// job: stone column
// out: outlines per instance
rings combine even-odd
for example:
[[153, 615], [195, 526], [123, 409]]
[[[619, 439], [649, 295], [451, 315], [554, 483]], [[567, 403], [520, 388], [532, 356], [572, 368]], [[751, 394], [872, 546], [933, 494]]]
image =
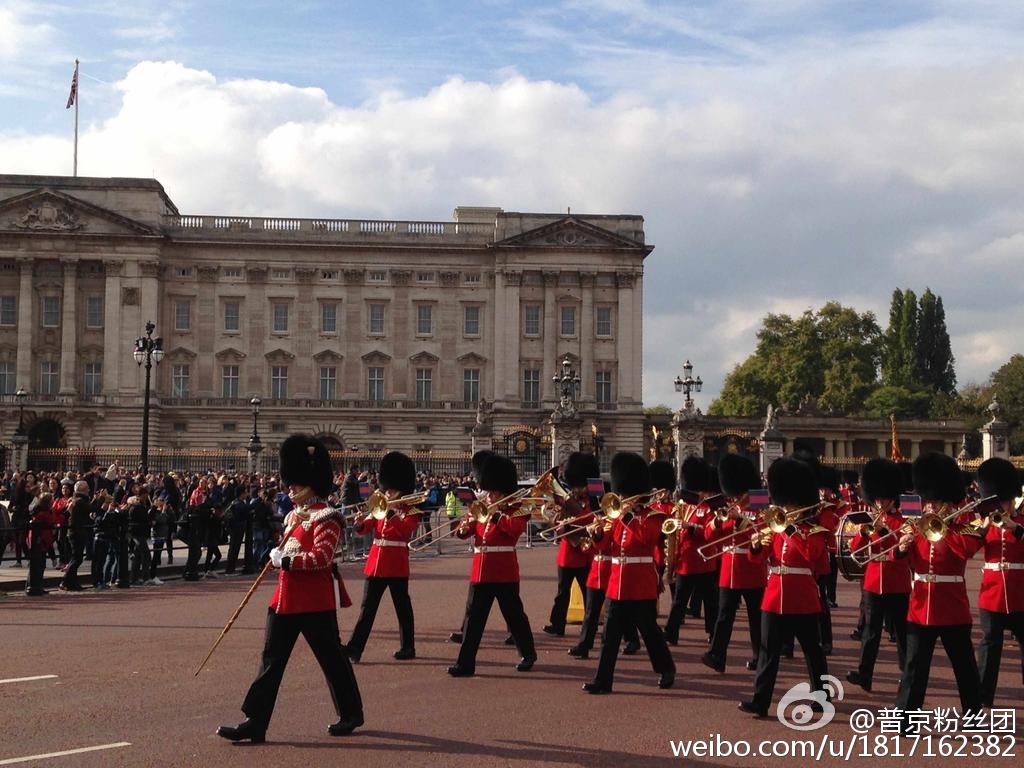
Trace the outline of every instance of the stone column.
[[[485, 330], [493, 341], [490, 351], [492, 376], [482, 382], [481, 397], [486, 398], [489, 394], [493, 401], [500, 404], [505, 404], [509, 378], [518, 379], [518, 360], [512, 361], [510, 352], [504, 343], [508, 329], [504, 327], [504, 321], [509, 311], [506, 306], [507, 300], [507, 286], [514, 281], [518, 285], [519, 273], [510, 273], [499, 269], [495, 271], [492, 298], [488, 305], [493, 308], [493, 319]], [[518, 312], [518, 302], [515, 310]]]
[[260, 442], [256, 442], [250, 441], [246, 447], [248, 464], [247, 470], [251, 476], [259, 471], [259, 457], [265, 446]]
[[595, 344], [595, 323], [593, 299], [594, 285], [596, 278], [596, 272], [581, 272], [582, 312], [580, 335], [580, 356], [581, 398], [582, 402], [593, 401], [596, 397], [596, 380], [593, 362], [593, 355]]
[[888, 458], [889, 454], [889, 448], [886, 440], [882, 439], [877, 441], [878, 443], [878, 456], [882, 458]]
[[19, 435], [15, 434], [12, 439], [14, 453], [13, 464], [16, 470], [22, 473], [27, 470], [27, 454], [28, 436], [23, 434]]
[[582, 417], [574, 410], [562, 412], [561, 408], [557, 408], [548, 421], [551, 438], [551, 466], [560, 466], [570, 454], [580, 450], [582, 426]]
[[912, 440], [911, 443], [910, 460], [912, 461], [916, 459], [920, 454], [920, 450], [921, 444], [920, 440]]
[[508, 270], [505, 274], [504, 323], [499, 317], [496, 322], [504, 326], [495, 329], [495, 337], [498, 341], [498, 347], [494, 353], [495, 359], [503, 359], [505, 363], [505, 376], [497, 381], [498, 396], [510, 404], [514, 403], [518, 404], [522, 373], [520, 369], [520, 344], [522, 336], [522, 322], [520, 312], [520, 294], [521, 272]]
[[675, 413], [672, 419], [672, 434], [676, 449], [675, 464], [677, 485], [681, 485], [681, 467], [686, 458], [693, 456], [703, 457], [704, 431], [703, 421], [696, 409], [692, 407], [688, 409], [684, 407]]
[[33, 272], [33, 263], [30, 258], [19, 259], [20, 279], [20, 286], [18, 302], [18, 340], [16, 373], [17, 387], [33, 392], [32, 362], [33, 358], [33, 342], [35, 334], [35, 325], [33, 321], [33, 292], [32, 288]]
[[[633, 389], [634, 375], [639, 373], [633, 370], [634, 351], [632, 347], [636, 342], [633, 283], [633, 274], [621, 272], [615, 275], [618, 289], [618, 301], [616, 319], [617, 380], [616, 384], [615, 399], [617, 403], [632, 402], [637, 394]], [[681, 455], [678, 448], [677, 455]]]
[[541, 402], [558, 400], [558, 393], [551, 389], [551, 381], [555, 371], [555, 366], [561, 362], [558, 358], [557, 345], [559, 333], [559, 320], [556, 316], [557, 310], [555, 295], [558, 278], [558, 272], [546, 270], [543, 274], [544, 288], [544, 307], [543, 366], [541, 382]]
[[76, 281], [78, 263], [73, 260], [62, 261], [64, 279], [62, 301], [62, 327], [60, 367], [59, 394], [63, 396], [73, 396], [77, 390], [76, 384], [77, 352], [77, 323], [76, 312], [77, 296]]
[[785, 437], [783, 433], [772, 425], [762, 431], [759, 436], [761, 447], [759, 458], [759, 470], [763, 476], [766, 476], [768, 469], [774, 461], [780, 458], [786, 453], [785, 446], [793, 441]]
[[104, 330], [103, 389], [105, 394], [117, 394], [120, 387], [120, 377], [121, 361], [125, 359], [130, 360], [131, 349], [122, 344], [121, 335], [121, 276], [124, 262], [118, 261], [104, 261], [106, 279], [105, 284], [104, 311]]

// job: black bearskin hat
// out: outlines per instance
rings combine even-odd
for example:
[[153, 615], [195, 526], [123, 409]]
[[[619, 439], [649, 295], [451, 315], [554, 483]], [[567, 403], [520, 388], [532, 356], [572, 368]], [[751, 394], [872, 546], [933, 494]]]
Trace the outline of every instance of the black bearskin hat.
[[859, 478], [857, 470], [842, 470], [841, 474], [842, 482], [851, 488], [856, 487]]
[[831, 490], [834, 494], [839, 495], [840, 473], [836, 468], [828, 466], [820, 466], [819, 487], [825, 489]]
[[321, 441], [307, 434], [294, 434], [284, 440], [280, 448], [280, 474], [283, 485], [309, 486], [319, 498], [326, 498], [333, 491], [333, 472], [328, 451]]
[[723, 493], [730, 497], [738, 497], [759, 486], [760, 480], [757, 469], [749, 458], [736, 454], [727, 453], [721, 459], [718, 466], [718, 478]]
[[994, 457], [983, 462], [978, 469], [978, 482], [982, 497], [996, 495], [1000, 501], [1015, 499], [1021, 492], [1021, 481], [1016, 469], [1008, 460], [1002, 458]]
[[614, 455], [611, 462], [610, 470], [612, 491], [625, 498], [650, 492], [652, 488], [648, 465], [640, 455], [630, 452], [619, 452]]
[[707, 464], [703, 458], [696, 456], [690, 456], [684, 460], [681, 469], [682, 487], [688, 491], [697, 492], [704, 492], [709, 490], [709, 486], [708, 477], [709, 473]]
[[385, 454], [380, 463], [378, 475], [378, 479], [381, 490], [386, 491], [391, 490], [398, 491], [402, 496], [414, 493], [416, 482], [416, 472], [413, 460], [403, 453], [396, 451]]
[[816, 504], [819, 500], [818, 482], [815, 473], [808, 463], [792, 457], [782, 457], [773, 462], [768, 469], [767, 478], [769, 492], [774, 503], [778, 505], [804, 507]]
[[863, 468], [862, 488], [865, 501], [873, 503], [881, 499], [890, 499], [898, 501], [903, 489], [903, 477], [898, 465], [886, 458], [875, 458], [868, 461]]
[[483, 467], [487, 460], [493, 456], [497, 455], [493, 450], [480, 450], [473, 454], [471, 461], [472, 472], [479, 485]]
[[937, 452], [931, 452], [919, 456], [913, 463], [913, 479], [915, 491], [926, 501], [933, 501], [955, 503], [962, 501], [964, 497], [964, 486], [960, 469], [953, 457]]
[[562, 478], [566, 486], [570, 488], [577, 488], [586, 487], [588, 479], [600, 477], [600, 470], [597, 458], [593, 454], [581, 452], [573, 452], [568, 456], [563, 465]]
[[510, 494], [516, 491], [518, 487], [518, 480], [516, 467], [512, 460], [504, 456], [492, 453], [484, 461], [479, 473], [479, 484], [481, 490], [498, 492], [504, 495]]
[[675, 492], [676, 484], [675, 470], [671, 463], [665, 460], [655, 460], [649, 464], [649, 473], [653, 490], [665, 490], [671, 492]]

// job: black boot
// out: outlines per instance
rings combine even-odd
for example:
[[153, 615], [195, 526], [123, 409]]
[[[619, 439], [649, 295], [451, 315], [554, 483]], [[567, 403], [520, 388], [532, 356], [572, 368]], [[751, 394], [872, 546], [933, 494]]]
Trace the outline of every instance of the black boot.
[[335, 723], [328, 726], [328, 731], [331, 736], [342, 736], [351, 734], [357, 728], [363, 725], [364, 721], [362, 715], [351, 718], [341, 718]]
[[265, 740], [265, 727], [261, 727], [251, 719], [247, 718], [237, 726], [221, 726], [217, 729], [216, 734], [225, 739], [235, 742], [248, 740], [254, 743], [263, 743]]

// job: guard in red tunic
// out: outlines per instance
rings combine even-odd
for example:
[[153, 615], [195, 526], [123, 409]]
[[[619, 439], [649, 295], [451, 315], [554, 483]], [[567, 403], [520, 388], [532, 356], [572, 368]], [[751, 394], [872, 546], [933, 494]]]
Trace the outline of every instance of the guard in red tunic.
[[906, 558], [896, 558], [893, 552], [881, 555], [897, 542], [905, 522], [900, 512], [899, 503], [902, 487], [902, 475], [897, 465], [887, 459], [875, 458], [865, 464], [863, 472], [863, 492], [865, 501], [874, 507], [874, 520], [869, 524], [865, 524], [850, 543], [851, 551], [866, 547], [859, 559], [867, 562], [862, 587], [862, 603], [864, 607], [864, 626], [861, 636], [861, 654], [858, 669], [847, 673], [847, 680], [869, 692], [872, 688], [873, 674], [884, 624], [889, 623], [895, 634], [900, 671], [906, 662], [906, 623], [910, 597], [912, 575]]
[[[360, 614], [347, 645], [349, 657], [354, 661], [359, 661], [371, 631], [381, 599], [386, 590], [390, 590], [399, 625], [400, 647], [392, 656], [398, 660], [415, 659], [414, 615], [409, 592], [409, 540], [418, 528], [422, 512], [414, 506], [404, 503], [389, 507], [384, 518], [378, 519], [361, 513], [353, 520], [357, 535], [375, 534], [364, 571], [366, 579]], [[389, 500], [411, 495], [415, 491], [416, 477], [415, 466], [411, 458], [400, 452], [390, 452], [381, 459], [378, 476], [379, 488]]]
[[[558, 585], [548, 624], [542, 628], [547, 635], [564, 636], [572, 582], [576, 581], [583, 595], [593, 555], [586, 537], [579, 533], [566, 535], [560, 538], [557, 557]], [[600, 476], [598, 461], [593, 454], [575, 452], [570, 454], [566, 460], [561, 474], [563, 482], [571, 491], [571, 496], [565, 500], [559, 518], [568, 525], [576, 526], [582, 529], [593, 521], [587, 489], [587, 479]]]
[[[676, 575], [672, 604], [664, 632], [667, 642], [674, 645], [679, 642], [679, 633], [691, 594], [695, 594], [703, 605], [705, 629], [709, 639], [713, 633], [718, 611], [717, 569], [718, 565], [714, 560], [707, 560], [698, 553], [698, 549], [707, 543], [705, 533], [707, 526], [714, 520], [714, 513], [707, 504], [700, 503], [693, 506], [682, 521], [677, 536], [675, 562], [666, 564]], [[712, 494], [709, 476], [710, 469], [702, 458], [691, 456], [684, 461], [681, 470], [684, 489], [706, 497]]]
[[980, 623], [984, 634], [978, 652], [982, 705], [993, 708], [998, 678], [1005, 630], [1009, 630], [1016, 637], [1020, 651], [1022, 666], [1024, 670], [1024, 540], [1024, 518], [1014, 508], [1014, 499], [1021, 494], [1021, 480], [1011, 462], [1001, 458], [992, 458], [982, 463], [978, 471], [978, 481], [982, 497], [996, 495], [1000, 501], [1001, 524], [996, 524], [990, 514], [984, 532], [984, 549], [985, 561], [979, 596]]
[[325, 676], [339, 720], [327, 729], [334, 736], [347, 735], [363, 724], [363, 707], [357, 683], [349, 660], [340, 641], [336, 612], [338, 604], [333, 565], [342, 525], [339, 513], [324, 501], [333, 489], [332, 471], [328, 452], [321, 442], [307, 435], [291, 435], [280, 447], [280, 477], [296, 506], [286, 519], [286, 529], [292, 533], [282, 547], [271, 550], [271, 561], [278, 570], [278, 585], [271, 600], [267, 618], [265, 640], [260, 668], [241, 707], [247, 718], [237, 726], [221, 726], [216, 734], [231, 741], [264, 742], [282, 677], [295, 642], [300, 634], [304, 636]]
[[704, 533], [709, 542], [724, 541], [719, 574], [719, 610], [710, 648], [702, 657], [702, 663], [720, 674], [725, 672], [728, 649], [739, 604], [742, 598], [746, 606], [752, 655], [746, 666], [751, 671], [755, 670], [761, 641], [761, 607], [767, 576], [767, 569], [764, 560], [754, 561], [749, 558], [749, 537], [739, 533], [745, 530], [754, 531], [760, 523], [757, 511], [749, 509], [749, 491], [759, 486], [759, 476], [756, 468], [748, 458], [737, 454], [726, 454], [720, 461], [718, 469], [720, 485], [729, 502], [728, 520], [722, 521], [716, 514]]
[[[897, 708], [905, 712], [919, 710], [924, 703], [936, 640], [941, 640], [954, 672], [960, 696], [961, 713], [978, 711], [981, 703], [979, 675], [971, 638], [972, 619], [964, 576], [967, 563], [984, 544], [978, 530], [955, 518], [949, 525], [945, 537], [932, 542], [920, 531], [904, 534], [896, 551], [898, 557], [906, 557], [913, 572], [913, 584], [908, 615], [906, 660], [896, 702]], [[913, 464], [914, 489], [922, 498], [924, 513], [945, 514], [964, 501], [964, 484], [959, 468], [954, 458], [938, 453], [929, 453], [918, 457]]]
[[[611, 573], [607, 592], [608, 606], [600, 661], [594, 680], [583, 685], [583, 690], [593, 694], [611, 693], [615, 666], [625, 625], [635, 625], [643, 639], [654, 671], [659, 675], [659, 688], [671, 688], [675, 680], [676, 668], [663, 635], [657, 624], [658, 575], [652, 550], [658, 546], [664, 515], [649, 515], [649, 506], [641, 504], [627, 504], [620, 517], [612, 522], [608, 531], [603, 531], [603, 521], [595, 523], [594, 538], [601, 551], [611, 557]], [[611, 462], [612, 490], [624, 499], [651, 491], [651, 480], [646, 462], [636, 453], [616, 453]]]
[[[469, 593], [464, 635], [457, 662], [446, 670], [454, 677], [469, 677], [475, 674], [476, 655], [492, 604], [496, 599], [522, 658], [516, 668], [520, 672], [530, 671], [537, 659], [531, 628], [520, 597], [520, 578], [515, 544], [525, 531], [530, 517], [521, 513], [516, 504], [497, 504], [483, 522], [467, 517], [460, 524], [456, 535], [463, 539], [474, 538], [474, 555], [471, 569]], [[493, 455], [484, 460], [480, 475], [480, 489], [486, 492], [483, 502], [493, 505], [517, 490], [517, 473], [514, 463], [505, 456]]]
[[826, 658], [821, 648], [818, 627], [819, 615], [823, 609], [817, 579], [827, 571], [827, 531], [813, 522], [813, 510], [798, 511], [819, 504], [818, 484], [814, 469], [806, 462], [790, 457], [783, 457], [770, 464], [767, 477], [770, 495], [774, 503], [784, 508], [791, 519], [785, 531], [778, 533], [767, 532], [751, 540], [749, 557], [754, 561], [768, 559], [768, 577], [761, 607], [762, 624], [760, 644], [753, 699], [738, 703], [739, 710], [761, 717], [766, 716], [772, 700], [783, 642], [787, 638], [796, 637], [805, 656], [812, 690], [822, 690], [822, 676], [828, 674]]

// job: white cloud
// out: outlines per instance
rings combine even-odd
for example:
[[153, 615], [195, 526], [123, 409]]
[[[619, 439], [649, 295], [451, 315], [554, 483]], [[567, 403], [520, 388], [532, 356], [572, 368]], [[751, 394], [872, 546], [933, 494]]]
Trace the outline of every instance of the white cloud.
[[19, 2], [9, 2], [0, 5], [0, 61], [14, 61], [25, 58], [28, 52], [45, 46], [52, 38], [54, 31], [50, 24], [31, 20], [32, 14], [30, 5]]
[[[893, 287], [930, 288], [943, 297], [961, 381], [980, 380], [1019, 347], [1010, 329], [1022, 325], [1024, 190], [1018, 188], [1024, 165], [1024, 103], [1018, 98], [1024, 59], [1003, 59], [957, 67], [866, 62], [855, 57], [814, 71], [782, 60], [745, 78], [727, 68], [681, 67], [663, 77], [685, 83], [707, 74], [703, 88], [674, 100], [625, 91], [600, 100], [580, 86], [505, 73], [497, 82], [479, 82], [453, 77], [423, 94], [386, 90], [357, 108], [335, 105], [322, 90], [263, 80], [227, 80], [171, 61], [136, 64], [117, 86], [118, 108], [105, 121], [83, 124], [79, 169], [90, 176], [155, 175], [184, 212], [446, 219], [455, 205], [499, 205], [507, 209], [643, 214], [655, 252], [647, 260], [645, 400], [675, 403], [671, 382], [686, 356], [705, 380], [704, 405], [716, 394], [726, 373], [752, 350], [759, 321], [768, 311], [798, 313], [833, 298], [876, 313], [883, 327]], [[42, 173], [66, 170], [71, 147], [64, 138], [0, 135], [5, 172]]]

